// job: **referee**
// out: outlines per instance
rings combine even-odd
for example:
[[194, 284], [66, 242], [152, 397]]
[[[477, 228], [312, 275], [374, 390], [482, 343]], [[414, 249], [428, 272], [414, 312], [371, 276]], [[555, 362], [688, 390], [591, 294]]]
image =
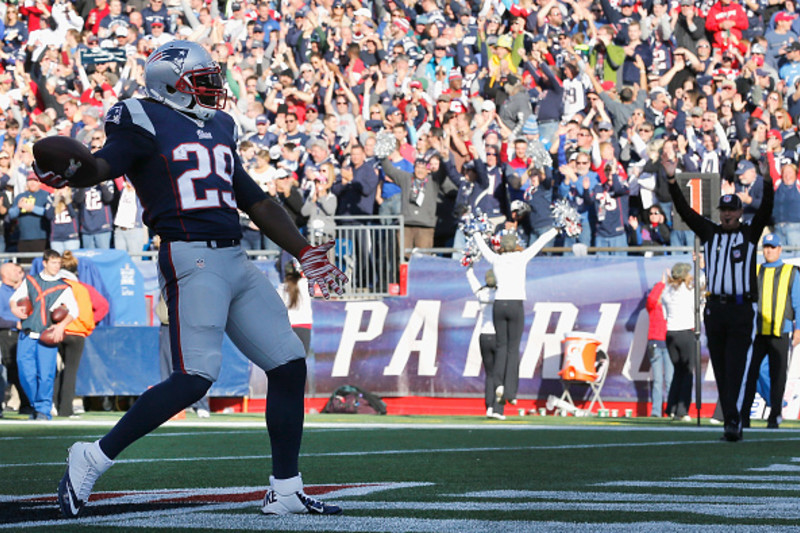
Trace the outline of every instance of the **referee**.
[[752, 345], [755, 332], [756, 307], [758, 300], [758, 286], [756, 274], [756, 257], [758, 241], [771, 216], [774, 194], [771, 177], [766, 174], [762, 202], [750, 223], [742, 223], [743, 205], [741, 196], [730, 194], [721, 196], [718, 204], [720, 223], [715, 223], [696, 212], [688, 204], [674, 176], [675, 162], [664, 161], [669, 177], [669, 190], [675, 209], [689, 227], [700, 239], [704, 246], [707, 275], [707, 302], [704, 312], [704, 320], [710, 357], [715, 376], [724, 419], [724, 440], [732, 442], [741, 440], [743, 427], [740, 413], [743, 405], [746, 379], [752, 356]]

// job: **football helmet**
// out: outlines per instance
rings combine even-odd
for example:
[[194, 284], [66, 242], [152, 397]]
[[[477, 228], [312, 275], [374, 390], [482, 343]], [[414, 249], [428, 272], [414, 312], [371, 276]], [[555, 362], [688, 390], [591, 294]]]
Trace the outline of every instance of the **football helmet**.
[[216, 111], [225, 108], [227, 93], [223, 86], [223, 81], [220, 68], [203, 46], [195, 42], [175, 40], [164, 44], [152, 52], [145, 65], [145, 83], [148, 96], [173, 108], [204, 120], [212, 118]]

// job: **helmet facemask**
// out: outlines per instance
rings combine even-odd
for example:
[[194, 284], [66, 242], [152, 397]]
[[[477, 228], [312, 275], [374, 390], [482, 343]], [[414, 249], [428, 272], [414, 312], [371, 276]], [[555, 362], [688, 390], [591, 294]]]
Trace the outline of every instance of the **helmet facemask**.
[[227, 101], [227, 93], [223, 87], [223, 82], [219, 66], [213, 66], [189, 71], [185, 73], [180, 77], [175, 85], [175, 90], [193, 96], [195, 104], [201, 107], [209, 109], [220, 110], [224, 109]]

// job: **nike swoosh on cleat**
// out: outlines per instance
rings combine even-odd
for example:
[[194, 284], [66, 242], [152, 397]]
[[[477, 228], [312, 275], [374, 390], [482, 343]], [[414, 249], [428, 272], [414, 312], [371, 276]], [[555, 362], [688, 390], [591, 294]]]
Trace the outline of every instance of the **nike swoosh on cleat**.
[[[78, 499], [71, 484], [68, 474], [66, 472], [59, 485], [58, 498], [62, 513], [65, 516], [71, 518], [77, 517], [80, 513], [83, 507], [82, 503]], [[74, 501], [78, 501], [80, 505], [76, 507]]]

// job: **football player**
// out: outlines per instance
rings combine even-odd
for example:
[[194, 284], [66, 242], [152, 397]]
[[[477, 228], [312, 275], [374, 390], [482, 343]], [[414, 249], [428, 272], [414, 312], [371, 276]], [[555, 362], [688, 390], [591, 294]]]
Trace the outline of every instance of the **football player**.
[[[144, 208], [143, 220], [162, 238], [158, 261], [161, 290], [167, 298], [174, 373], [166, 380], [144, 392], [128, 412], [107, 435], [93, 443], [77, 442], [68, 450], [67, 469], [57, 491], [61, 512], [67, 517], [78, 517], [88, 500], [94, 483], [125, 448], [204, 396], [220, 373], [223, 333], [227, 333], [239, 349], [268, 375], [266, 423], [271, 443], [272, 473], [262, 508], [263, 514], [276, 515], [295, 513], [338, 514], [342, 509], [306, 496], [298, 467], [304, 413], [303, 398], [307, 368], [302, 344], [291, 328], [284, 304], [263, 273], [254, 266], [240, 246], [241, 232], [237, 208], [242, 210], [272, 240], [298, 259], [311, 289], [317, 284], [326, 299], [331, 289], [340, 294], [348, 278], [328, 261], [326, 253], [334, 241], [313, 248], [301, 235], [283, 208], [269, 199], [245, 171], [237, 154], [235, 122], [223, 111], [227, 97], [219, 67], [201, 45], [187, 41], [171, 41], [152, 52], [144, 68], [147, 98], [122, 100], [108, 111], [105, 124], [107, 143], [94, 155], [97, 168], [96, 183], [125, 174], [132, 182]], [[66, 177], [36, 170], [41, 180], [55, 187], [69, 181]]]

